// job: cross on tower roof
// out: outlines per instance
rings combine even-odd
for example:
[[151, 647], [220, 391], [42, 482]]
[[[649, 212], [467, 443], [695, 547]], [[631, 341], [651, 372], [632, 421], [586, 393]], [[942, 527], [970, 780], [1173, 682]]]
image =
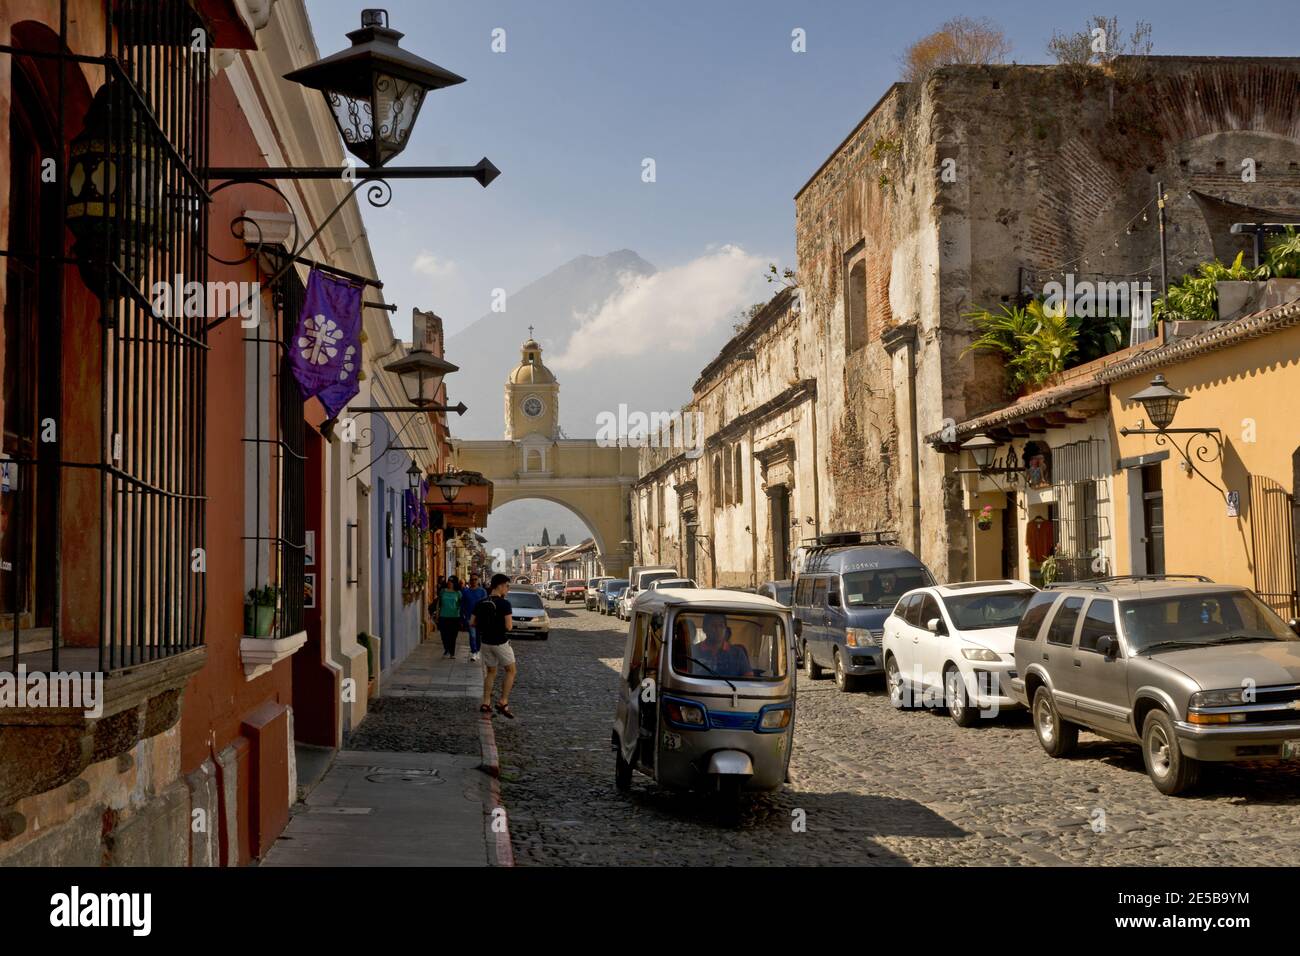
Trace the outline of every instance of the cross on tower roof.
[[534, 326], [530, 325], [528, 328], [530, 340], [534, 337], [533, 332], [534, 334]]

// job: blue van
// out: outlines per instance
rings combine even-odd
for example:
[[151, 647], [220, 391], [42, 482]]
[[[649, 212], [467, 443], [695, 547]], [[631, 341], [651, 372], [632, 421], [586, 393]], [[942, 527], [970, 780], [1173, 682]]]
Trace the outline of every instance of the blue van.
[[831, 670], [840, 691], [855, 691], [864, 677], [883, 673], [882, 635], [884, 622], [901, 596], [910, 590], [935, 584], [931, 571], [910, 551], [897, 545], [897, 536], [887, 532], [845, 532], [820, 536], [805, 551], [804, 561], [796, 577], [793, 604], [796, 633], [805, 673], [812, 679], [819, 679], [825, 670]]

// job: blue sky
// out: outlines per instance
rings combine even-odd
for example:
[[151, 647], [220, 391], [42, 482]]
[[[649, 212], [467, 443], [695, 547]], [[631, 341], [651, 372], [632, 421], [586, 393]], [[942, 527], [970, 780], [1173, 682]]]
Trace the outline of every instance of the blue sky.
[[[389, 0], [390, 23], [406, 35], [402, 45], [467, 78], [464, 84], [431, 94], [421, 113], [411, 145], [393, 164], [470, 164], [486, 154], [503, 172], [486, 191], [471, 181], [395, 182], [393, 203], [382, 211], [363, 207], [386, 296], [399, 305], [395, 329], [407, 335], [411, 305], [435, 310], [453, 333], [488, 310], [493, 288], [516, 289], [577, 255], [631, 248], [660, 268], [680, 267], [728, 243], [764, 260], [793, 265], [793, 195], [898, 75], [897, 57], [907, 45], [954, 15], [988, 16], [1005, 30], [1017, 62], [1047, 62], [1045, 45], [1053, 32], [1082, 29], [1091, 12], [1119, 14], [1124, 28], [1141, 18], [1152, 23], [1155, 54], [1300, 55], [1295, 0], [1261, 0], [1240, 11], [1198, 0], [1126, 3], [1123, 12], [1060, 2], [986, 4], [665, 0], [644, 3], [586, 0]], [[322, 56], [348, 44], [344, 34], [358, 25], [361, 4], [348, 0], [306, 0]], [[791, 52], [791, 30], [806, 30], [807, 53]], [[642, 183], [642, 160], [655, 159], [657, 182]], [[505, 29], [506, 53], [492, 52], [492, 31]]]

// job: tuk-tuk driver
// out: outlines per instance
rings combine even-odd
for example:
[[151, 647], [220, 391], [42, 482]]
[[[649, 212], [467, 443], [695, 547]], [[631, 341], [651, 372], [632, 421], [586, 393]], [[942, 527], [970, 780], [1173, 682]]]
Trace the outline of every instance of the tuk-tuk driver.
[[692, 650], [692, 656], [718, 675], [726, 677], [752, 677], [753, 673], [747, 651], [743, 646], [729, 643], [730, 629], [726, 626], [726, 615], [718, 613], [705, 613], [703, 623], [706, 638]]

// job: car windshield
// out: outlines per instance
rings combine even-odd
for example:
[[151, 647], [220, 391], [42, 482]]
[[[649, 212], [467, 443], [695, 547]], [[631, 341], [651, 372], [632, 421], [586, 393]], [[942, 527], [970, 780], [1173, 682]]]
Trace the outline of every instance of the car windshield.
[[1295, 641], [1300, 639], [1279, 617], [1251, 592], [1243, 590], [1122, 602], [1124, 632], [1136, 653], [1186, 646], [1207, 646], [1258, 641]]
[[513, 608], [526, 608], [539, 609], [543, 607], [541, 600], [539, 595], [533, 592], [515, 591], [509, 591], [507, 599]]
[[842, 577], [845, 603], [852, 607], [893, 607], [901, 595], [913, 589], [931, 585], [933, 581], [922, 567], [900, 567], [891, 569], [863, 570], [845, 573]]
[[724, 612], [678, 612], [673, 628], [672, 666], [677, 674], [696, 677], [713, 677], [733, 679], [774, 680], [786, 677], [786, 638], [782, 619], [776, 614]]
[[677, 573], [673, 571], [664, 571], [660, 572], [651, 572], [643, 573], [640, 578], [640, 584], [642, 589], [649, 589], [655, 581], [678, 577]]
[[943, 596], [942, 600], [957, 630], [975, 630], [1014, 626], [1018, 625], [1029, 599], [1035, 592], [1025, 589], [958, 596]]
[[629, 582], [625, 580], [612, 580], [604, 583], [603, 589], [608, 592], [617, 592], [626, 588]]

